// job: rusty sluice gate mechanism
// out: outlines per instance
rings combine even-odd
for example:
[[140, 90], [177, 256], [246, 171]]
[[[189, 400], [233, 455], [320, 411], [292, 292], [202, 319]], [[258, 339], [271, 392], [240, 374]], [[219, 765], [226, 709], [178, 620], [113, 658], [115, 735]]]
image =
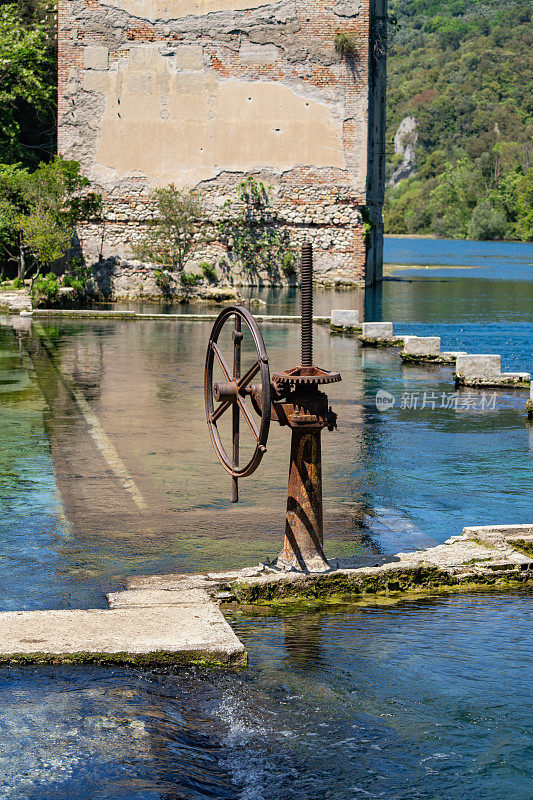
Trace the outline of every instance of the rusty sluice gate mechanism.
[[[323, 522], [321, 456], [321, 431], [326, 427], [330, 430], [336, 428], [337, 415], [329, 408], [327, 395], [319, 389], [320, 385], [341, 381], [340, 373], [325, 370], [313, 365], [312, 245], [305, 242], [302, 247], [301, 270], [301, 365], [274, 373], [271, 380], [267, 353], [260, 330], [253, 316], [247, 309], [238, 305], [225, 308], [216, 320], [209, 339], [205, 370], [205, 398], [208, 427], [217, 456], [232, 478], [231, 501], [238, 502], [238, 477], [246, 477], [256, 470], [265, 452], [271, 420], [290, 428], [292, 433], [284, 547], [274, 564], [282, 569], [295, 569], [312, 572], [326, 571], [331, 569], [323, 552]], [[245, 325], [251, 335], [257, 356], [251, 367], [241, 374], [241, 350]], [[250, 429], [255, 447], [250, 458], [243, 465], [240, 458], [240, 438], [242, 424]], [[226, 359], [219, 344], [219, 337], [227, 322], [232, 324], [233, 366]], [[231, 452], [224, 448], [217, 423], [231, 407]], [[221, 370], [224, 381], [214, 382], [214, 365]]]

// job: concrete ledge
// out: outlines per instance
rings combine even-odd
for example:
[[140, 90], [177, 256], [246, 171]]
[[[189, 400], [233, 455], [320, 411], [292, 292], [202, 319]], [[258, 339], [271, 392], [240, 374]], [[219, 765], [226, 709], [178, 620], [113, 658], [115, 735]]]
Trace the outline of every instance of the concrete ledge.
[[412, 363], [418, 364], [422, 363], [447, 364], [455, 364], [456, 360], [459, 355], [465, 355], [465, 351], [443, 351], [435, 355], [415, 355], [409, 354], [402, 350], [400, 354], [403, 362], [407, 364]]
[[533, 585], [533, 559], [518, 545], [533, 535], [533, 525], [490, 528], [466, 528], [460, 536], [451, 537], [444, 544], [421, 551], [401, 553], [384, 558], [385, 564], [336, 569], [324, 574], [306, 574], [294, 571], [282, 572], [266, 563], [249, 569], [199, 575], [138, 576], [127, 581], [132, 601], [137, 593], [141, 603], [147, 592], [159, 592], [159, 602], [167, 602], [165, 595], [182, 592], [196, 586], [219, 598], [227, 609], [237, 609], [241, 606], [273, 607], [278, 611], [286, 607], [289, 613], [298, 607], [303, 609], [332, 605], [363, 605], [389, 603], [413, 597], [463, 592], [515, 590]]
[[457, 371], [453, 375], [457, 387], [465, 386], [470, 387], [502, 388], [503, 389], [515, 388], [520, 389], [527, 389], [531, 386], [530, 373], [503, 373], [496, 378], [489, 379], [477, 378], [469, 378]]
[[368, 347], [390, 347], [403, 348], [405, 336], [387, 338], [383, 338], [365, 337], [363, 333], [358, 338], [362, 345]]
[[393, 336], [393, 322], [364, 322], [362, 325], [362, 334], [364, 338], [371, 339], [391, 339]]
[[188, 604], [139, 606], [114, 610], [87, 610], [8, 612], [0, 613], [0, 663], [80, 663], [165, 664], [238, 665], [246, 664], [246, 652], [215, 603], [202, 601]]
[[393, 322], [368, 322], [362, 324], [362, 333], [358, 338], [363, 346], [382, 347], [403, 347], [406, 336], [394, 337], [393, 332]]
[[497, 354], [468, 354], [458, 356], [454, 376], [456, 386], [481, 386], [497, 388], [527, 388], [530, 384], [530, 374], [525, 372], [513, 373], [501, 373], [501, 356]]
[[[99, 318], [145, 320], [160, 320], [169, 321], [173, 320], [186, 321], [213, 321], [218, 317], [218, 313], [208, 314], [198, 314], [194, 313], [186, 314], [141, 313], [132, 311], [108, 310], [93, 309], [89, 310], [63, 309], [35, 309], [31, 315], [36, 318], [60, 317], [71, 318]], [[265, 322], [286, 323], [301, 323], [301, 315], [254, 315], [256, 320]], [[313, 322], [325, 324], [330, 322], [330, 316], [313, 316]]]

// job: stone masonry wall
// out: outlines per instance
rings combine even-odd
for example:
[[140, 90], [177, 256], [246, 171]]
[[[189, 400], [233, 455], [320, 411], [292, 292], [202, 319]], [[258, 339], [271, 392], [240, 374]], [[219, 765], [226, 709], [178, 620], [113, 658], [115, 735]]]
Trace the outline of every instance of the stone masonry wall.
[[[296, 245], [306, 237], [314, 241], [316, 274], [325, 280], [364, 283], [380, 277], [381, 206], [372, 171], [383, 134], [378, 111], [383, 100], [383, 88], [368, 69], [375, 71], [376, 47], [371, 48], [372, 32], [384, 17], [375, 13], [375, 0], [206, 0], [106, 0], [59, 0], [59, 150], [65, 157], [79, 160], [84, 171], [104, 195], [106, 224], [103, 240], [101, 226], [89, 225], [80, 234], [87, 254], [128, 258], [153, 210], [148, 198], [152, 188], [173, 183], [180, 187], [194, 187], [201, 194], [210, 216], [218, 216], [226, 199], [235, 197], [235, 187], [248, 173], [272, 187], [272, 202]], [[338, 56], [333, 45], [336, 32], [352, 33], [357, 45], [358, 57], [349, 61]], [[226, 255], [222, 246], [212, 245], [206, 257], [215, 262]]]

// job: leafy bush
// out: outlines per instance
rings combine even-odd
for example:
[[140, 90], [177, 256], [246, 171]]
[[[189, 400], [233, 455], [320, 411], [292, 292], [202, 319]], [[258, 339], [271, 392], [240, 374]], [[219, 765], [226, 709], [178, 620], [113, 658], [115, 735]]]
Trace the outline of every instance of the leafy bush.
[[50, 272], [44, 276], [40, 275], [34, 280], [32, 288], [32, 295], [35, 299], [40, 296], [49, 301], [54, 301], [58, 299], [60, 286], [58, 278], [54, 273]]
[[270, 190], [261, 182], [257, 182], [251, 175], [237, 186], [238, 201], [227, 200], [224, 207], [226, 217], [217, 223], [219, 236], [232, 252], [235, 259], [248, 271], [255, 274], [263, 268], [271, 272], [277, 270], [284, 272], [284, 266], [290, 270], [290, 260], [295, 258], [288, 231], [279, 224], [277, 214], [270, 204]]
[[204, 276], [209, 282], [214, 283], [217, 281], [217, 274], [213, 266], [209, 262], [201, 262], [199, 266], [201, 271]]
[[78, 299], [86, 297], [88, 293], [88, 284], [91, 277], [91, 269], [85, 263], [82, 257], [73, 256], [70, 261], [66, 271], [61, 280], [63, 286], [74, 288]]
[[170, 276], [168, 272], [163, 270], [157, 270], [154, 274], [156, 284], [162, 293], [164, 297], [168, 297], [171, 295], [171, 291]]
[[507, 221], [505, 213], [500, 209], [494, 209], [491, 205], [489, 199], [482, 199], [475, 207], [472, 213], [468, 228], [468, 234], [469, 238], [479, 240], [487, 240], [502, 239], [505, 234], [507, 226]]
[[13, 280], [12, 285], [14, 289], [18, 290], [23, 288], [24, 284], [22, 280], [18, 277]]
[[294, 250], [289, 250], [283, 255], [281, 263], [281, 268], [283, 272], [286, 276], [291, 276], [296, 274], [296, 255]]
[[157, 189], [152, 193], [151, 198], [156, 207], [156, 218], [151, 221], [142, 241], [133, 250], [139, 258], [160, 264], [174, 271], [181, 272], [188, 257], [200, 240], [197, 228], [205, 215], [198, 195], [192, 191], [179, 189], [171, 183], [168, 187]]
[[180, 271], [180, 278], [181, 282], [184, 286], [191, 287], [197, 284], [200, 279], [200, 276], [194, 273], [188, 273], [184, 271]]

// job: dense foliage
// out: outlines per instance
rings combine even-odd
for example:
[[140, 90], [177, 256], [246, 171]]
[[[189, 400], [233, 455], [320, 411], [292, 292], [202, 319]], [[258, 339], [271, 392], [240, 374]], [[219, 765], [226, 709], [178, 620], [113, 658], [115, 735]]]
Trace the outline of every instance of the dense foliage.
[[[98, 217], [101, 211], [101, 196], [89, 190], [89, 180], [81, 174], [79, 163], [58, 156], [48, 163], [42, 163], [32, 172], [18, 165], [0, 165], [0, 255], [5, 265], [16, 264], [18, 277], [37, 276], [43, 268], [50, 268], [70, 251], [80, 220]], [[79, 279], [77, 273], [72, 274]]]
[[55, 25], [55, 18], [48, 4], [41, 0], [20, 0], [19, 4], [13, 3], [0, 3], [0, 162], [9, 163], [21, 162], [25, 166], [34, 167], [39, 161], [51, 158], [56, 148], [57, 52]]
[[[178, 189], [173, 183], [168, 186], [152, 191], [151, 199], [156, 209], [156, 216], [150, 223], [140, 243], [134, 247], [134, 252], [139, 258], [160, 264], [168, 271], [179, 273], [182, 284], [186, 286], [195, 285], [198, 276], [184, 272], [185, 263], [202, 240], [198, 225], [205, 215], [198, 195], [193, 191], [186, 189]], [[168, 294], [170, 290], [170, 279], [165, 270], [160, 270], [156, 275], [156, 281], [163, 294]]]
[[532, 115], [533, 92], [531, 6], [528, 0], [511, 0], [503, 5], [499, 0], [395, 0], [391, 17], [398, 23], [390, 26], [387, 99], [387, 176], [389, 180], [402, 157], [394, 154], [393, 139], [401, 120], [412, 115], [416, 121], [418, 138], [414, 173], [386, 191], [385, 224], [387, 233], [412, 233], [487, 239], [502, 238], [533, 240], [533, 210]]

